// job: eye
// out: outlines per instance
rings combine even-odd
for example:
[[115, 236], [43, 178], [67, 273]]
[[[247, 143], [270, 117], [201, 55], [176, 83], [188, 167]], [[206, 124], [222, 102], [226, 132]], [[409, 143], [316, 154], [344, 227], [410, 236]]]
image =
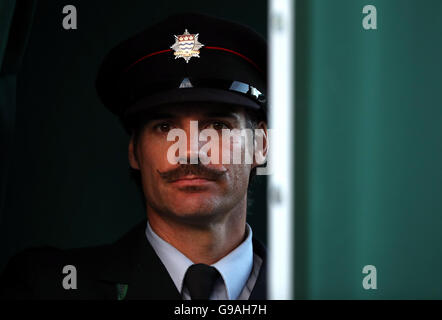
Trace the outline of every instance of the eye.
[[166, 122], [162, 122], [160, 123], [159, 123], [154, 126], [154, 130], [165, 133], [170, 131], [172, 127], [170, 123]]
[[219, 130], [225, 129], [229, 129], [229, 126], [225, 123], [221, 121], [212, 121], [207, 127], [218, 131]]

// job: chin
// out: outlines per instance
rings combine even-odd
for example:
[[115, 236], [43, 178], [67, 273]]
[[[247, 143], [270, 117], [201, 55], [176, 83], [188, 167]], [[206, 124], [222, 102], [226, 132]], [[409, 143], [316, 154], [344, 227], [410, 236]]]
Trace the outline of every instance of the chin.
[[215, 205], [211, 199], [199, 197], [191, 196], [185, 197], [177, 197], [176, 201], [172, 204], [171, 208], [174, 212], [183, 214], [184, 215], [202, 215], [206, 214], [206, 215], [215, 210]]
[[216, 216], [218, 211], [224, 211], [219, 209], [219, 202], [207, 195], [203, 195], [189, 194], [191, 195], [177, 196], [174, 200], [169, 206], [170, 211], [174, 216], [183, 218], [196, 219], [210, 218]]

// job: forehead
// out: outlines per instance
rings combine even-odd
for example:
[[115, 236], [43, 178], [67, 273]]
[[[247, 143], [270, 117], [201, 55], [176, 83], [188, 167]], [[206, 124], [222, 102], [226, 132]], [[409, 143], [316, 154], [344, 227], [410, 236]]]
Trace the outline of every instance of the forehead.
[[246, 114], [244, 107], [240, 106], [224, 104], [206, 103], [185, 103], [187, 104], [173, 105], [167, 105], [159, 107], [154, 110], [150, 110], [147, 114], [149, 118], [168, 117], [232, 117], [238, 119], [245, 118]]

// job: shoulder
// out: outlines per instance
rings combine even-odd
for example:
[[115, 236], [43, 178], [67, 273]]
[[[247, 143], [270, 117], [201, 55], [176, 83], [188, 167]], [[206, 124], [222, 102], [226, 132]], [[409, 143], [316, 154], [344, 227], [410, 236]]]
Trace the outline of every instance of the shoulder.
[[63, 279], [68, 275], [73, 272], [77, 273], [81, 270], [83, 282], [87, 282], [91, 279], [93, 279], [100, 268], [100, 262], [106, 257], [109, 250], [109, 246], [99, 246], [86, 248], [64, 250], [53, 247], [37, 247], [24, 250], [13, 256], [10, 260], [0, 277], [0, 297], [4, 299], [31, 299], [44, 297], [51, 298], [61, 297], [66, 295], [66, 291], [63, 285]]
[[[140, 248], [140, 244], [144, 239], [144, 230], [146, 222], [142, 221], [113, 244], [90, 247], [70, 249], [60, 249], [53, 247], [37, 247], [24, 250], [12, 257], [0, 277], [0, 299], [98, 299], [115, 299], [115, 283], [110, 280], [115, 279], [125, 284], [132, 275], [136, 248]], [[76, 282], [77, 288], [70, 287]], [[69, 284], [67, 289], [65, 283]]]

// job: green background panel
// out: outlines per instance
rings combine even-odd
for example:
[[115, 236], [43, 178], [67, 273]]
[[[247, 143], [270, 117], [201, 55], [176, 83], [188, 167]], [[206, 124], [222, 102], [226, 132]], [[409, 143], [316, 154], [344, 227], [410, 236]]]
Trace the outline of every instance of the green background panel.
[[[296, 297], [306, 299], [402, 299], [442, 298], [442, 143], [442, 18], [442, 1], [419, 1], [402, 0], [374, 1], [344, 0], [299, 0], [297, 10], [297, 53], [296, 176]], [[366, 31], [362, 27], [362, 8], [368, 4], [376, 5], [378, 17], [378, 29]], [[362, 286], [362, 267], [373, 264], [377, 269], [378, 290], [364, 290]]]

